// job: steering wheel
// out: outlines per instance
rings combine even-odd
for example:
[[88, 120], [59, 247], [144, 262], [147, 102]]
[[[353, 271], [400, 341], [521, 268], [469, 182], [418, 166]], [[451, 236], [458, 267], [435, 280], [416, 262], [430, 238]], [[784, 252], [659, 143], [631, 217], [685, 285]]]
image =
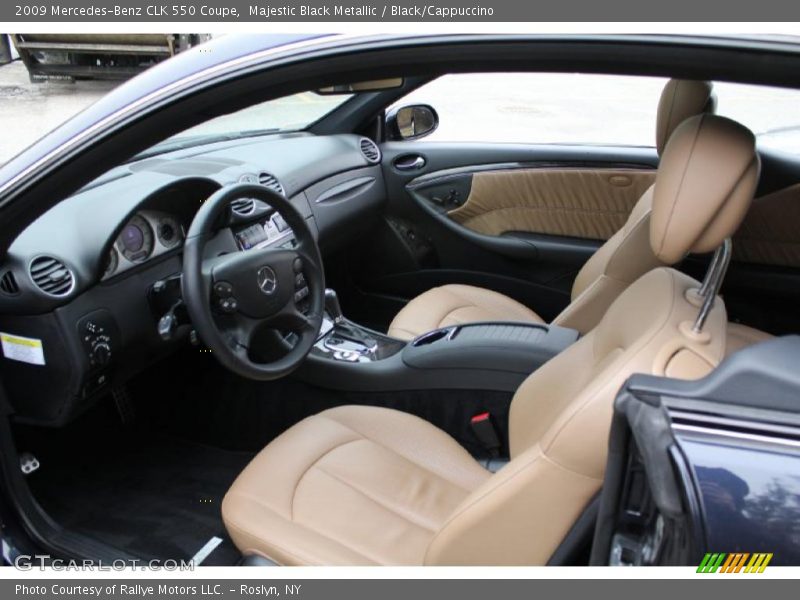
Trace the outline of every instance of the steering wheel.
[[[191, 320], [199, 336], [223, 366], [240, 375], [254, 380], [272, 380], [287, 375], [300, 365], [317, 340], [323, 320], [325, 283], [321, 255], [311, 230], [303, 217], [286, 198], [262, 186], [251, 184], [237, 184], [220, 189], [206, 200], [194, 218], [186, 237], [183, 256], [182, 294]], [[215, 256], [205, 256], [207, 243], [216, 233], [232, 202], [238, 199], [256, 199], [266, 202], [287, 222], [296, 239], [296, 246], [290, 249], [265, 247]], [[282, 343], [287, 352], [277, 360], [268, 363], [254, 362], [250, 353], [254, 338], [265, 330], [292, 331], [298, 338], [293, 345]], [[296, 300], [296, 294], [307, 285], [308, 298]], [[304, 301], [309, 305], [305, 315], [297, 305]], [[275, 340], [283, 340], [282, 336], [275, 335]]]

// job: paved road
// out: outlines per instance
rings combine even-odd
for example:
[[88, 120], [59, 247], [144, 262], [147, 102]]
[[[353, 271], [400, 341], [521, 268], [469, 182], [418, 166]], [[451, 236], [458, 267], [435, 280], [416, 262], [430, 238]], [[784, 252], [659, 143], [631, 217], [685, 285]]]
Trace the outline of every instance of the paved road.
[[5, 162], [63, 122], [93, 103], [116, 86], [116, 82], [89, 81], [72, 84], [66, 83], [31, 83], [24, 65], [18, 60], [0, 67], [0, 163]]

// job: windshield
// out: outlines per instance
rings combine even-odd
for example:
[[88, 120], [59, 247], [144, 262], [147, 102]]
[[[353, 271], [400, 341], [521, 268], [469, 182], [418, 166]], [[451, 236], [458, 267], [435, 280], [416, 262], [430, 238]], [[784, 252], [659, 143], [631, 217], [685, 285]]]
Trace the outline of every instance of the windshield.
[[232, 136], [269, 131], [279, 132], [296, 131], [304, 129], [341, 105], [353, 96], [348, 94], [338, 95], [320, 95], [313, 92], [305, 92], [265, 102], [228, 114], [215, 118], [170, 137], [167, 141], [178, 141], [184, 139], [211, 136]]

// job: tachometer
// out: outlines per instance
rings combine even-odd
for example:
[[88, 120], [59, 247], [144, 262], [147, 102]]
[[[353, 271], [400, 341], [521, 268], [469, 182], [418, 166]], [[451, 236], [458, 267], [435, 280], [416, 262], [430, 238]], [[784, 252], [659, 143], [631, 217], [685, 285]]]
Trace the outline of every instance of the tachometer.
[[149, 223], [141, 215], [136, 215], [125, 225], [118, 238], [117, 247], [124, 257], [131, 262], [137, 263], [145, 260], [152, 254], [154, 247], [154, 233]]
[[158, 220], [157, 229], [156, 234], [160, 243], [166, 248], [172, 248], [178, 245], [181, 241], [183, 237], [183, 232], [180, 223], [174, 218], [170, 216], [164, 216]]

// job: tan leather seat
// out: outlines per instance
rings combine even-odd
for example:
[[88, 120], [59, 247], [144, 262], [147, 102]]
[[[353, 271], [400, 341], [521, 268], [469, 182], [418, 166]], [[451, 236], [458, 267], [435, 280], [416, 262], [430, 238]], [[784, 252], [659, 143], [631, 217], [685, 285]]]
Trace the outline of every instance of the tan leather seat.
[[[553, 323], [585, 333], [594, 327], [616, 297], [640, 276], [651, 269], [664, 264], [650, 250], [648, 233], [653, 191], [652, 186], [643, 195], [633, 209], [625, 225], [590, 258], [577, 275], [571, 291], [571, 304], [554, 319]], [[466, 285], [445, 285], [430, 290], [411, 300], [394, 318], [388, 330], [389, 335], [404, 340], [409, 340], [434, 329], [455, 324], [484, 321], [506, 321], [542, 323], [543, 319], [533, 311], [511, 298], [493, 291]], [[677, 126], [688, 118], [713, 109], [714, 103], [711, 83], [703, 81], [670, 80], [665, 87], [659, 102], [656, 127], [656, 148], [661, 155], [670, 136]]]
[[[495, 474], [486, 471], [447, 435], [421, 419], [390, 409], [348, 406], [329, 410], [301, 421], [269, 444], [240, 475], [225, 497], [221, 511], [229, 533], [241, 553], [259, 555], [286, 565], [359, 564], [449, 565], [456, 564], [545, 564], [601, 485], [606, 459], [608, 434], [614, 396], [630, 374], [639, 372], [690, 379], [706, 375], [723, 359], [728, 348], [725, 305], [718, 297], [700, 334], [690, 331], [699, 309], [698, 282], [674, 270], [657, 267], [621, 293], [594, 329], [528, 377], [514, 396], [510, 411], [510, 462]], [[654, 192], [650, 235], [653, 253], [664, 261], [688, 252], [712, 250], [736, 230], [751, 200], [759, 174], [752, 133], [732, 121], [714, 116], [697, 116], [680, 125], [666, 149]]]

